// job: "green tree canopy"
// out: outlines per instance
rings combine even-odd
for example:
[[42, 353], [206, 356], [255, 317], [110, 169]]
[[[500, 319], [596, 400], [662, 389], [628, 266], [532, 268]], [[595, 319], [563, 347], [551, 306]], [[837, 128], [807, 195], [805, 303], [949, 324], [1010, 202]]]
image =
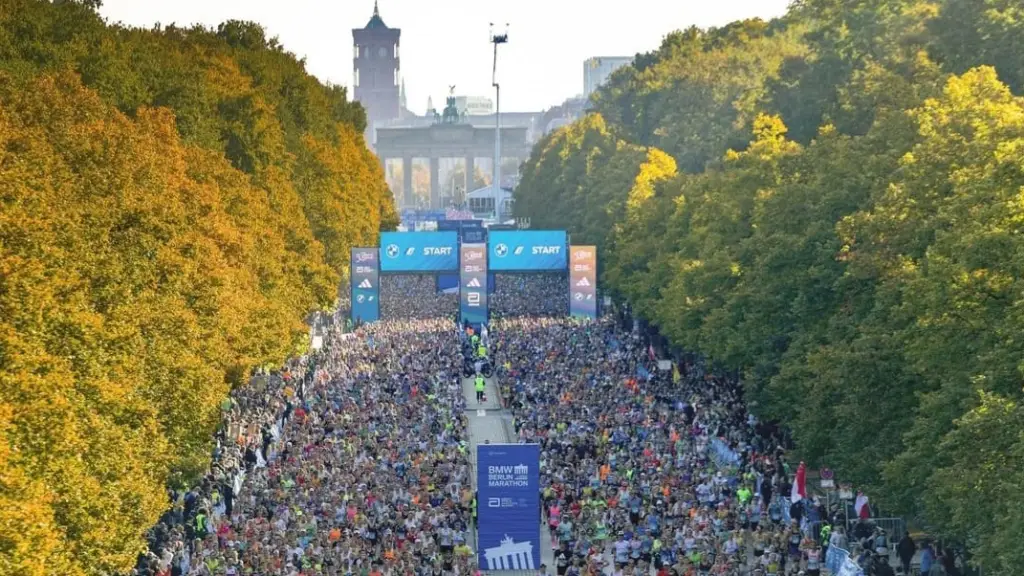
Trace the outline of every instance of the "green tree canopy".
[[[517, 194], [516, 212], [546, 227], [568, 227], [575, 242], [599, 244], [603, 288], [624, 299], [679, 347], [705, 354], [718, 366], [741, 371], [754, 412], [789, 425], [801, 459], [835, 469], [888, 509], [907, 516], [932, 533], [968, 544], [987, 574], [1013, 575], [1023, 560], [1010, 539], [1019, 532], [1018, 496], [1024, 465], [1018, 456], [1024, 436], [1022, 344], [1022, 191], [1024, 187], [1024, 100], [1020, 99], [1024, 21], [1017, 3], [994, 0], [872, 0], [855, 4], [833, 0], [803, 0], [777, 21], [740, 21], [719, 29], [676, 32], [652, 53], [639, 55], [593, 96], [595, 112], [547, 137], [535, 148]], [[638, 195], [634, 175], [645, 165], [665, 166]], [[657, 159], [664, 153], [676, 161], [679, 175]]]

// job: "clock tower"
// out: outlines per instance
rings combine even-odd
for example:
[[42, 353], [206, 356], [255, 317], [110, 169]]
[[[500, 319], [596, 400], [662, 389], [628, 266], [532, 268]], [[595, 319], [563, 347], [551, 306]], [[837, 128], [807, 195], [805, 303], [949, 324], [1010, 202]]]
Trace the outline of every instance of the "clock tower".
[[400, 29], [388, 27], [380, 17], [378, 6], [375, 0], [373, 15], [363, 29], [353, 29], [354, 51], [354, 60], [353, 97], [366, 109], [369, 142], [375, 141], [375, 126], [400, 117], [401, 84], [399, 50]]

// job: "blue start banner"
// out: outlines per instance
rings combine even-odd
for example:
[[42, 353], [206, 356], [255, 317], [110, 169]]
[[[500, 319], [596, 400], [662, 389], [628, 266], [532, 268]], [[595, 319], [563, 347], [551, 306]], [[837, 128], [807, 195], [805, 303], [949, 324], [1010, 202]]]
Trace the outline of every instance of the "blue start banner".
[[352, 248], [350, 264], [351, 268], [351, 318], [354, 323], [363, 322], [374, 322], [379, 320], [379, 281], [378, 248]]
[[567, 269], [567, 239], [565, 231], [513, 231], [491, 230], [488, 237], [490, 269], [498, 271], [554, 271]]
[[424, 272], [429, 273], [445, 271], [456, 271], [458, 267], [458, 233], [454, 231], [440, 231], [436, 232], [381, 232], [380, 259], [380, 271], [385, 272]]
[[537, 570], [540, 566], [540, 547], [547, 544], [541, 540], [539, 490], [539, 444], [487, 444], [478, 446], [477, 462], [479, 566], [481, 570]]

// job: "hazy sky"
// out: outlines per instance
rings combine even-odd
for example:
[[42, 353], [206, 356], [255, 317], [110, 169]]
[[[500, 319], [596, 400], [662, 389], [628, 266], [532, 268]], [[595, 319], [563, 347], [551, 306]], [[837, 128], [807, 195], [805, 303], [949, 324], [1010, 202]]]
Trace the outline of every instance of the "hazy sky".
[[[430, 95], [439, 109], [450, 85], [456, 85], [457, 94], [493, 96], [491, 84], [492, 46], [488, 40], [489, 22], [495, 22], [497, 31], [509, 23], [509, 43], [499, 47], [498, 70], [503, 111], [539, 111], [582, 92], [582, 61], [591, 56], [629, 56], [654, 49], [668, 32], [693, 25], [703, 27], [718, 26], [737, 19], [752, 17], [769, 18], [783, 14], [790, 0], [641, 0], [600, 2], [593, 0], [519, 0], [500, 2], [489, 0], [379, 0], [380, 13], [387, 26], [401, 28], [401, 72], [405, 81], [409, 109], [422, 114]], [[353, 77], [351, 28], [363, 28], [373, 12], [373, 0], [104, 0], [101, 13], [111, 21], [150, 28], [154, 23], [186, 25], [199, 23], [212, 27], [228, 19], [253, 20], [263, 25], [270, 36], [277, 36], [288, 51], [306, 59], [308, 71], [325, 81], [351, 86]]]

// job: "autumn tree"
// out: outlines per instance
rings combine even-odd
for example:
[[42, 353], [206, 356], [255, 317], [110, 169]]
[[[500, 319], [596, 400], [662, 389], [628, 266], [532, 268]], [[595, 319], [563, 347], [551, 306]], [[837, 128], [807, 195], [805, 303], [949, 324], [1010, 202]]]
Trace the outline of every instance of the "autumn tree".
[[353, 245], [374, 245], [379, 230], [393, 229], [398, 219], [378, 161], [363, 142], [365, 115], [341, 87], [323, 85], [305, 71], [303, 64], [253, 23], [228, 22], [217, 29], [161, 27], [146, 30], [107, 25], [87, 3], [0, 0], [0, 574], [87, 574], [126, 573], [146, 544], [142, 534], [167, 509], [166, 486], [187, 486], [207, 470], [213, 433], [220, 422], [219, 406], [232, 386], [244, 385], [252, 366], [276, 364], [304, 348], [308, 334], [303, 320], [311, 310], [332, 306]]

